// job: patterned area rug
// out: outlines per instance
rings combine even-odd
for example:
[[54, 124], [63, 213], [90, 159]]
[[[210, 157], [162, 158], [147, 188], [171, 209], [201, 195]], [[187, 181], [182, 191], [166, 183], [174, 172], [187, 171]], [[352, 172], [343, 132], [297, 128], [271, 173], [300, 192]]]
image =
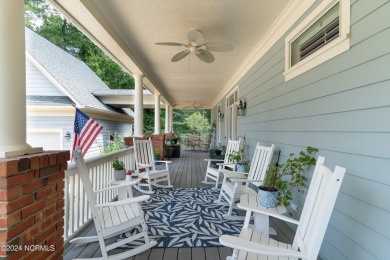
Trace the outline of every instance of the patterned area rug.
[[[145, 213], [145, 217], [148, 227], [150, 238], [157, 241], [156, 247], [216, 247], [221, 245], [218, 241], [220, 235], [225, 234], [238, 235], [243, 224], [243, 221], [233, 220], [227, 220], [222, 217], [228, 210], [227, 206], [215, 204], [213, 201], [218, 198], [219, 192], [208, 188], [182, 188], [178, 189], [158, 189], [148, 202], [142, 204]], [[136, 241], [131, 244], [127, 244], [125, 248], [130, 248], [134, 245], [142, 243]], [[134, 230], [130, 232], [135, 234], [139, 230]], [[232, 215], [238, 215], [235, 211]]]

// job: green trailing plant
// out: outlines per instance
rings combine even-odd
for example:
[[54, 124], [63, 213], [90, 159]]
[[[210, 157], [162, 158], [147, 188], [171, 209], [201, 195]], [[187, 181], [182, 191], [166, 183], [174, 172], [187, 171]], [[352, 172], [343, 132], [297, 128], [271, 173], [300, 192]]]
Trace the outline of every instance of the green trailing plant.
[[240, 149], [239, 151], [232, 151], [229, 155], [228, 153], [228, 158], [229, 162], [234, 163], [246, 165], [248, 163], [245, 160], [245, 153], [244, 149]]
[[270, 191], [274, 191], [274, 188], [278, 189], [278, 193], [277, 204], [280, 205], [282, 204], [286, 206], [290, 205], [293, 198], [292, 195], [291, 188], [296, 188], [298, 192], [304, 193], [307, 186], [307, 177], [303, 174], [316, 164], [316, 160], [314, 156], [318, 149], [308, 146], [305, 150], [301, 151], [297, 157], [294, 157], [295, 153], [291, 153], [290, 156], [285, 163], [278, 165], [279, 164], [270, 165], [267, 171], [265, 180], [263, 185], [267, 188], [262, 188]]
[[112, 161], [112, 166], [114, 169], [115, 170], [124, 170], [125, 168], [124, 162], [123, 161], [119, 161], [118, 158], [115, 158], [113, 162]]
[[167, 150], [171, 149], [171, 145], [169, 144], [164, 144], [164, 149]]
[[160, 155], [157, 149], [153, 149], [153, 153], [154, 157], [159, 157]]

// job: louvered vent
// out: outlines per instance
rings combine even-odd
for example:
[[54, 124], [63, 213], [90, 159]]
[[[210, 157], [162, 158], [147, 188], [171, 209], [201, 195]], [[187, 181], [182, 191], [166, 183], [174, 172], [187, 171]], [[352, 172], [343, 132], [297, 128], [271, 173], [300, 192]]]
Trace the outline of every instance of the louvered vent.
[[339, 25], [340, 21], [339, 12], [339, 3], [332, 7], [332, 8], [313, 24], [296, 39], [292, 42], [291, 47], [291, 66], [306, 58], [326, 45], [335, 39], [339, 38]]
[[301, 45], [299, 49], [299, 61], [304, 59], [310, 55], [314, 52], [326, 45], [330, 42], [335, 39], [339, 36], [339, 18], [337, 18], [334, 20], [323, 30], [319, 32], [306, 42]]

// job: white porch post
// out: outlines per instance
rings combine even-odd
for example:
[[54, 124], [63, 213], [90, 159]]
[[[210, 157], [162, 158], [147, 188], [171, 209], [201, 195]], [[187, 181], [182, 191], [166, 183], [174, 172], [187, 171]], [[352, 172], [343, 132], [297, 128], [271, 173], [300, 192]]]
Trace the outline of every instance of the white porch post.
[[169, 131], [172, 132], [173, 132], [173, 107], [171, 106], [169, 106], [169, 113], [170, 111], [169, 116]]
[[169, 133], [169, 119], [170, 121], [169, 116], [169, 104], [165, 104], [165, 133]]
[[0, 42], [0, 109], [0, 158], [4, 158], [42, 151], [42, 148], [32, 148], [26, 142], [26, 83], [25, 60], [25, 40], [24, 17], [24, 0], [14, 0], [12, 1], [0, 1], [0, 33], [1, 37]]
[[135, 95], [134, 116], [134, 136], [143, 136], [143, 130], [144, 126], [143, 119], [144, 121], [143, 110], [143, 75], [134, 75], [135, 83]]
[[159, 94], [155, 94], [154, 96], [155, 100], [155, 114], [154, 129], [154, 133], [156, 134], [160, 134], [161, 129], [160, 122], [160, 96]]

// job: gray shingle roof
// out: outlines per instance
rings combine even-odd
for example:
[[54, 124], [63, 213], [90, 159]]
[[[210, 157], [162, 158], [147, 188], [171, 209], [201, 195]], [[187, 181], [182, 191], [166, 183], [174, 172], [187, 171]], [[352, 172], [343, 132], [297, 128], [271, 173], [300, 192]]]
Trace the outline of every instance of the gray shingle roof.
[[84, 63], [26, 27], [26, 49], [32, 56], [37, 61], [78, 101], [83, 106], [98, 109], [105, 111], [113, 111], [118, 112], [103, 103], [92, 94], [93, 91], [100, 92], [111, 91], [105, 83]]
[[35, 96], [29, 95], [26, 100], [28, 105], [52, 105], [56, 106], [67, 105], [71, 105], [74, 103], [73, 102], [69, 97], [65, 96]]

